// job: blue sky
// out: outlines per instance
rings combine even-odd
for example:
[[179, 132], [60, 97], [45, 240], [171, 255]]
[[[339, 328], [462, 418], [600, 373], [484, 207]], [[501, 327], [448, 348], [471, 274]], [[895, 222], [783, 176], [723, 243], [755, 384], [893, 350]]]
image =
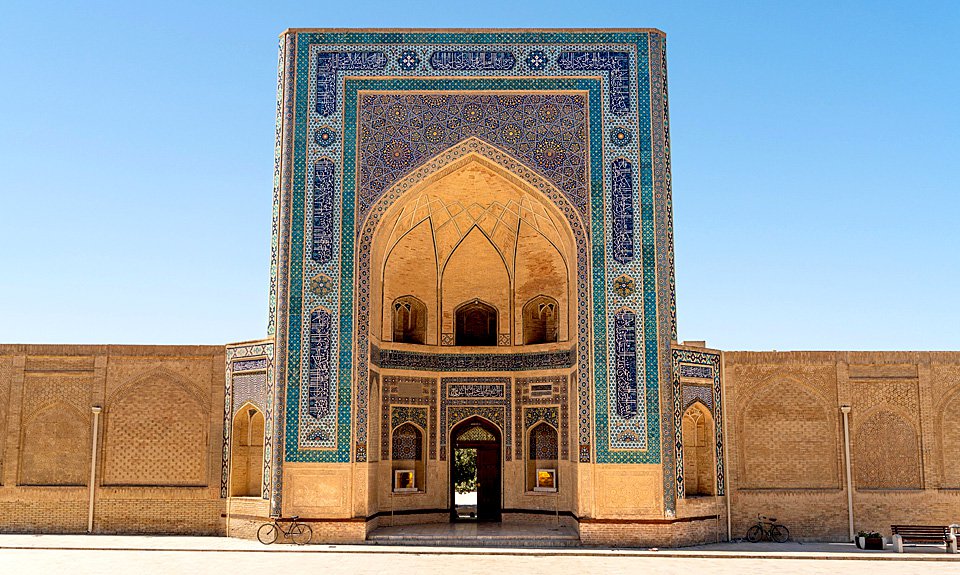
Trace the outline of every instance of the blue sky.
[[221, 343], [263, 337], [266, 327], [277, 34], [289, 27], [657, 27], [667, 32], [680, 339], [702, 339], [721, 349], [960, 349], [960, 40], [960, 2], [516, 2], [477, 2], [443, 6], [428, 2], [156, 2], [2, 2], [0, 17], [0, 343]]

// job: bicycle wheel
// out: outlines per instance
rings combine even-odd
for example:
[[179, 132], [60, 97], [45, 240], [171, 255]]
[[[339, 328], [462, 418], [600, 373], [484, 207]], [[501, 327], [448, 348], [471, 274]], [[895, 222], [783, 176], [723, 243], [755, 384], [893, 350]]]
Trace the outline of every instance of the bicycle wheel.
[[748, 541], [754, 543], [760, 541], [763, 537], [763, 529], [758, 525], [753, 525], [747, 532], [746, 536]]
[[781, 543], [786, 542], [789, 538], [789, 532], [787, 528], [783, 525], [776, 524], [772, 526], [771, 533], [770, 531], [771, 538], [774, 542]]
[[272, 523], [268, 523], [261, 525], [257, 532], [257, 538], [263, 545], [269, 545], [277, 541], [278, 535], [278, 529], [276, 525]]
[[312, 530], [308, 524], [298, 523], [293, 525], [287, 535], [296, 545], [303, 545], [309, 543], [312, 537]]

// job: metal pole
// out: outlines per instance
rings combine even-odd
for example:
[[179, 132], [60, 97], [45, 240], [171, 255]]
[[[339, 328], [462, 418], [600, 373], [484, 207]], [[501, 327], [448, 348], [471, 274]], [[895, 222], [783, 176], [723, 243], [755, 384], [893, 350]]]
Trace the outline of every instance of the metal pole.
[[93, 414], [93, 424], [91, 450], [91, 463], [90, 468], [88, 517], [87, 532], [92, 534], [93, 530], [96, 473], [99, 418], [102, 408], [99, 406], [92, 406], [91, 410]]
[[853, 500], [853, 494], [850, 447], [849, 426], [849, 421], [848, 417], [851, 410], [850, 405], [842, 405], [840, 408], [843, 420], [845, 463], [845, 471], [847, 492], [848, 522], [849, 536], [851, 541], [855, 540]]
[[727, 395], [725, 375], [725, 358], [721, 351], [721, 403], [720, 407], [722, 416], [722, 421], [723, 447], [721, 455], [724, 463], [726, 522], [727, 533], [726, 542], [732, 541], [732, 519], [731, 500], [733, 491], [730, 480], [733, 474], [731, 472], [728, 453], [730, 437], [728, 431], [728, 415], [726, 405], [726, 399]]

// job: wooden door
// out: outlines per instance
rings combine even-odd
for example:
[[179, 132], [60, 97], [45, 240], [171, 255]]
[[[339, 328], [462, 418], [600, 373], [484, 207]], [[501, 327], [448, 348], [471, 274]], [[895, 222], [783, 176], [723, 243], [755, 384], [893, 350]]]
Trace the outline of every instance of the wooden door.
[[496, 444], [477, 447], [477, 476], [478, 480], [477, 509], [478, 521], [501, 521], [501, 487], [499, 446]]

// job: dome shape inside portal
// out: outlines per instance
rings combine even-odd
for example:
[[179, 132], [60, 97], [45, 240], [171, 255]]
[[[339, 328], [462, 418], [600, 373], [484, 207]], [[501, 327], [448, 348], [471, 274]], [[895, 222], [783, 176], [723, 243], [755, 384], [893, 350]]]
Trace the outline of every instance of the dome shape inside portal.
[[401, 196], [384, 214], [375, 232], [372, 248], [372, 278], [371, 335], [381, 342], [424, 345], [515, 346], [569, 341], [576, 316], [575, 250], [573, 236], [563, 215], [551, 202], [508, 170], [475, 153], [445, 168]]

